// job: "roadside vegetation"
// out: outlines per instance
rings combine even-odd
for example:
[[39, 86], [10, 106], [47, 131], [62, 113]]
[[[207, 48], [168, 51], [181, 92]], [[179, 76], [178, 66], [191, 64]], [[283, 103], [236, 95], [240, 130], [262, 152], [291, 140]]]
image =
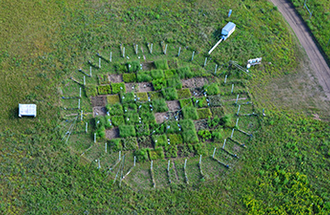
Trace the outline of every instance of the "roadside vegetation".
[[[317, 40], [321, 47], [325, 53], [328, 59], [330, 59], [330, 12], [329, 10], [330, 6], [330, 2], [325, 0], [322, 1], [312, 0], [305, 1], [305, 0], [290, 0], [293, 4], [308, 26]], [[304, 2], [305, 2], [312, 14], [311, 18], [308, 10], [304, 6]]]

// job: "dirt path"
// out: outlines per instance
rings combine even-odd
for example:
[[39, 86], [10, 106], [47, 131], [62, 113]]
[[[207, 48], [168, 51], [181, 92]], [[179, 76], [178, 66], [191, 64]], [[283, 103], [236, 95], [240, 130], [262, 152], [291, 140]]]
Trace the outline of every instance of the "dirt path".
[[288, 0], [270, 0], [278, 9], [282, 14], [293, 30], [300, 42], [302, 46], [305, 50], [310, 61], [310, 66], [318, 80], [319, 83], [322, 87], [327, 97], [328, 102], [330, 99], [330, 70], [325, 60], [313, 40], [311, 35], [309, 33], [307, 25], [304, 22], [298, 15], [293, 6]]

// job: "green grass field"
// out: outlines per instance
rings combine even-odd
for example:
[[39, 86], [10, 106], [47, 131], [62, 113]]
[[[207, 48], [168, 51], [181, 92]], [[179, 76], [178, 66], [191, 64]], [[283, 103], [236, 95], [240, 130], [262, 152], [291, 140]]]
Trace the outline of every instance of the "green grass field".
[[[295, 106], [295, 110], [283, 110], [269, 101], [269, 92], [263, 90], [275, 79], [293, 77], [289, 74], [300, 74], [297, 70], [302, 55], [293, 36], [289, 32], [279, 12], [268, 1], [167, 1], [113, 1], [109, 3], [105, 1], [3, 1], [1, 5], [0, 21], [2, 28], [0, 35], [0, 71], [3, 76], [0, 80], [1, 110], [0, 125], [0, 214], [42, 214], [157, 213], [233, 214], [329, 214], [330, 207], [329, 186], [329, 122], [316, 120], [302, 112], [304, 107]], [[250, 98], [259, 114], [266, 107], [265, 117], [257, 116], [240, 117], [238, 128], [246, 132], [254, 132], [253, 138], [249, 141], [245, 135], [236, 130], [232, 139], [245, 143], [247, 148], [238, 148], [234, 142], [227, 140], [226, 151], [239, 154], [239, 160], [217, 147], [215, 158], [222, 158], [221, 162], [231, 162], [228, 169], [210, 157], [215, 146], [221, 146], [223, 141], [216, 143], [210, 142], [205, 146], [208, 156], [203, 156], [202, 169], [208, 179], [202, 180], [198, 165], [199, 157], [189, 157], [187, 164], [188, 185], [184, 180], [184, 159], [173, 158], [170, 173], [172, 184], [168, 183], [167, 162], [161, 159], [154, 161], [154, 175], [157, 189], [152, 188], [150, 162], [138, 163], [120, 185], [112, 182], [121, 167], [117, 166], [111, 171], [107, 171], [108, 165], [113, 166], [118, 158], [118, 152], [105, 153], [103, 141], [92, 147], [94, 123], [90, 101], [82, 98], [81, 106], [85, 114], [84, 119], [89, 122], [88, 133], [84, 133], [84, 124], [77, 122], [78, 132], [72, 134], [70, 142], [66, 144], [63, 136], [79, 112], [75, 110], [62, 110], [63, 104], [75, 108], [76, 100], [63, 101], [62, 95], [77, 96], [79, 88], [68, 79], [72, 77], [79, 81], [83, 81], [83, 73], [78, 72], [79, 68], [88, 73], [89, 69], [88, 61], [98, 64], [97, 52], [106, 58], [113, 49], [113, 63], [126, 62], [133, 59], [122, 59], [119, 44], [124, 44], [127, 55], [134, 56], [133, 43], [143, 47], [147, 59], [164, 59], [160, 40], [168, 44], [167, 56], [174, 57], [181, 46], [181, 66], [203, 66], [206, 53], [218, 39], [219, 31], [229, 20], [237, 23], [237, 30], [213, 52], [204, 70], [214, 72], [215, 64], [222, 65], [233, 59], [243, 66], [248, 58], [263, 57], [263, 64], [250, 70], [254, 77], [246, 82]], [[18, 103], [35, 103], [38, 107], [37, 118], [17, 118]], [[102, 64], [102, 69], [93, 68], [93, 77], [86, 79], [87, 83], [97, 85], [99, 81], [96, 74], [116, 73], [115, 66]], [[122, 167], [125, 173], [133, 166], [133, 153], [123, 150], [126, 160]], [[228, 100], [224, 110], [210, 109], [221, 114], [238, 111]], [[220, 84], [219, 90], [227, 100], [236, 99], [224, 93], [231, 90]], [[229, 71], [225, 66], [218, 71], [220, 82]], [[148, 53], [147, 43], [154, 43], [153, 54]], [[230, 136], [232, 130], [224, 127], [223, 136]], [[242, 107], [243, 114], [251, 113], [250, 106]], [[227, 18], [228, 9], [233, 9], [232, 17]], [[98, 165], [97, 158], [100, 158], [101, 169], [97, 169]], [[190, 62], [193, 50], [195, 52], [194, 61]], [[85, 155], [81, 155], [80, 150], [86, 150]], [[173, 69], [176, 64], [171, 64], [168, 68]], [[240, 85], [237, 90], [245, 88]]]

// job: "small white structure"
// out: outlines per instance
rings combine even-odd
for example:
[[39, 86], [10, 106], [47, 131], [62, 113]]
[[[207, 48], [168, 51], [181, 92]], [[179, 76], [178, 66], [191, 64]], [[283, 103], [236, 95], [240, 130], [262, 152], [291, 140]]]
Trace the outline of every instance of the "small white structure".
[[34, 104], [19, 104], [19, 112], [18, 116], [20, 117], [25, 116], [32, 116], [36, 117], [37, 111], [36, 113], [37, 106]]
[[234, 23], [230, 22], [229, 21], [223, 29], [222, 28], [221, 34], [223, 35], [223, 39], [225, 40], [235, 31], [236, 27], [236, 25]]

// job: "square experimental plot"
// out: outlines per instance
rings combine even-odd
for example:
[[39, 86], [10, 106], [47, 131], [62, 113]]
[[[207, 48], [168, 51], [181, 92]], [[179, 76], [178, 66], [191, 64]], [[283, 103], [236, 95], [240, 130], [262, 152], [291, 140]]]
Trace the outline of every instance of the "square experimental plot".
[[106, 138], [109, 139], [119, 138], [119, 129], [117, 128], [113, 128], [111, 129], [106, 129]]
[[149, 136], [140, 136], [142, 137], [138, 137], [137, 140], [139, 148], [148, 148], [152, 149], [153, 147], [152, 140], [151, 142], [151, 137]]
[[214, 95], [212, 96], [208, 96], [208, 102], [207, 100], [205, 101], [209, 103], [209, 106], [212, 107], [218, 107], [223, 105], [222, 96], [218, 95]]
[[[233, 116], [235, 115], [236, 116], [238, 110], [238, 106], [234, 104], [228, 104], [223, 107], [224, 112], [225, 116], [227, 114], [229, 114]], [[234, 120], [234, 117], [233, 118]]]
[[171, 112], [180, 110], [180, 105], [179, 101], [175, 100], [176, 101], [166, 101], [169, 111]]
[[84, 154], [84, 155], [88, 160], [92, 161], [100, 158], [105, 152], [105, 148], [104, 143], [99, 143], [93, 144], [93, 143], [91, 139], [90, 141], [92, 144], [91, 148], [87, 150]]
[[125, 181], [129, 183], [130, 185], [136, 189], [151, 189], [152, 187], [152, 181], [150, 167], [150, 162], [143, 162], [145, 163], [140, 163], [133, 168], [132, 173], [125, 178]]
[[191, 79], [185, 79], [181, 80], [182, 84], [182, 88], [195, 88], [195, 82], [194, 78], [189, 78]]
[[[61, 105], [64, 110], [69, 110], [76, 109], [75, 112], [79, 111], [78, 110], [79, 104], [79, 100], [78, 98], [76, 99], [62, 99], [61, 101]], [[80, 98], [80, 108], [82, 104], [81, 103], [82, 100]]]
[[104, 154], [104, 157], [103, 155], [101, 159], [100, 157], [100, 164], [102, 169], [106, 169], [110, 170], [111, 167], [111, 171], [114, 172], [118, 171], [119, 165], [120, 167], [119, 158], [119, 152], [112, 152], [112, 153], [108, 151], [108, 152]]
[[[223, 150], [219, 148], [214, 155], [214, 159], [215, 158], [221, 162], [222, 163], [226, 165], [230, 165], [228, 166], [231, 167], [236, 163], [237, 160], [238, 159], [230, 155], [226, 152]], [[220, 163], [219, 165], [221, 165]]]
[[96, 97], [91, 97], [91, 102], [93, 107], [98, 106], [105, 107], [107, 103], [107, 97], [105, 96], [94, 96]]
[[205, 78], [201, 77], [197, 77], [195, 78], [194, 79], [195, 86], [196, 88], [200, 88], [202, 87], [206, 84], [208, 84], [208, 80]]
[[241, 154], [244, 149], [244, 148], [237, 143], [233, 141], [228, 138], [225, 145], [224, 149], [229, 153], [227, 154], [235, 157], [235, 155], [239, 157], [240, 157], [240, 152]]
[[[95, 85], [99, 84], [98, 74], [100, 74], [100, 71], [94, 68], [92, 68], [92, 76], [86, 75], [85, 73], [89, 74], [90, 69], [86, 70], [78, 71], [80, 70], [78, 70], [72, 74], [72, 79], [70, 80], [78, 84], [79, 82], [81, 86], [82, 85], [86, 84], [87, 85]], [[90, 66], [87, 67], [90, 68]], [[83, 71], [85, 72], [82, 72]]]
[[[126, 179], [130, 175], [133, 170], [134, 172], [134, 170], [136, 166], [134, 168], [134, 159], [133, 152], [122, 152], [121, 159], [120, 161], [114, 169], [113, 167], [113, 172], [116, 173], [119, 171], [119, 173], [122, 172]], [[119, 182], [119, 174], [117, 178]], [[129, 173], [130, 169], [132, 171]], [[130, 173], [129, 174], [129, 175], [126, 174]], [[102, 161], [102, 158], [101, 159]]]
[[214, 179], [215, 179], [222, 176], [227, 169], [226, 167], [220, 164], [215, 160], [211, 157], [209, 156], [202, 159], [202, 167], [203, 173], [209, 177], [209, 178]]
[[[239, 129], [244, 131], [250, 134], [252, 134], [260, 128], [260, 124], [259, 121], [258, 116], [250, 115], [252, 116], [240, 116], [238, 120], [237, 125]], [[237, 117], [235, 122], [236, 124], [237, 119]]]
[[[92, 145], [92, 141], [91, 136], [90, 134], [86, 134], [84, 128], [79, 129], [78, 127], [77, 129], [77, 124], [80, 124], [80, 122], [76, 122], [75, 128], [70, 127], [75, 123], [72, 121], [70, 121], [67, 125], [67, 126], [62, 128], [61, 130], [63, 133], [63, 139], [67, 144], [70, 148], [76, 152], [81, 154], [82, 153], [86, 150]], [[69, 140], [68, 138], [69, 136]]]
[[243, 132], [236, 129], [235, 130], [233, 134], [232, 139], [236, 141], [240, 144], [243, 144], [247, 146], [248, 148], [248, 144], [249, 146], [251, 140], [251, 136], [244, 133]]
[[64, 97], [67, 98], [75, 97], [79, 97], [80, 95], [80, 89], [82, 94], [84, 93], [84, 90], [82, 86], [81, 86], [77, 83], [69, 79], [68, 78], [59, 89], [60, 94]]
[[224, 85], [226, 86], [220, 85], [219, 89], [221, 93], [222, 94], [226, 94], [231, 92], [231, 88], [233, 88], [229, 85]]
[[251, 103], [247, 104], [245, 103], [246, 104], [241, 104], [240, 106], [239, 115], [246, 115], [253, 114], [254, 110], [254, 109]]

